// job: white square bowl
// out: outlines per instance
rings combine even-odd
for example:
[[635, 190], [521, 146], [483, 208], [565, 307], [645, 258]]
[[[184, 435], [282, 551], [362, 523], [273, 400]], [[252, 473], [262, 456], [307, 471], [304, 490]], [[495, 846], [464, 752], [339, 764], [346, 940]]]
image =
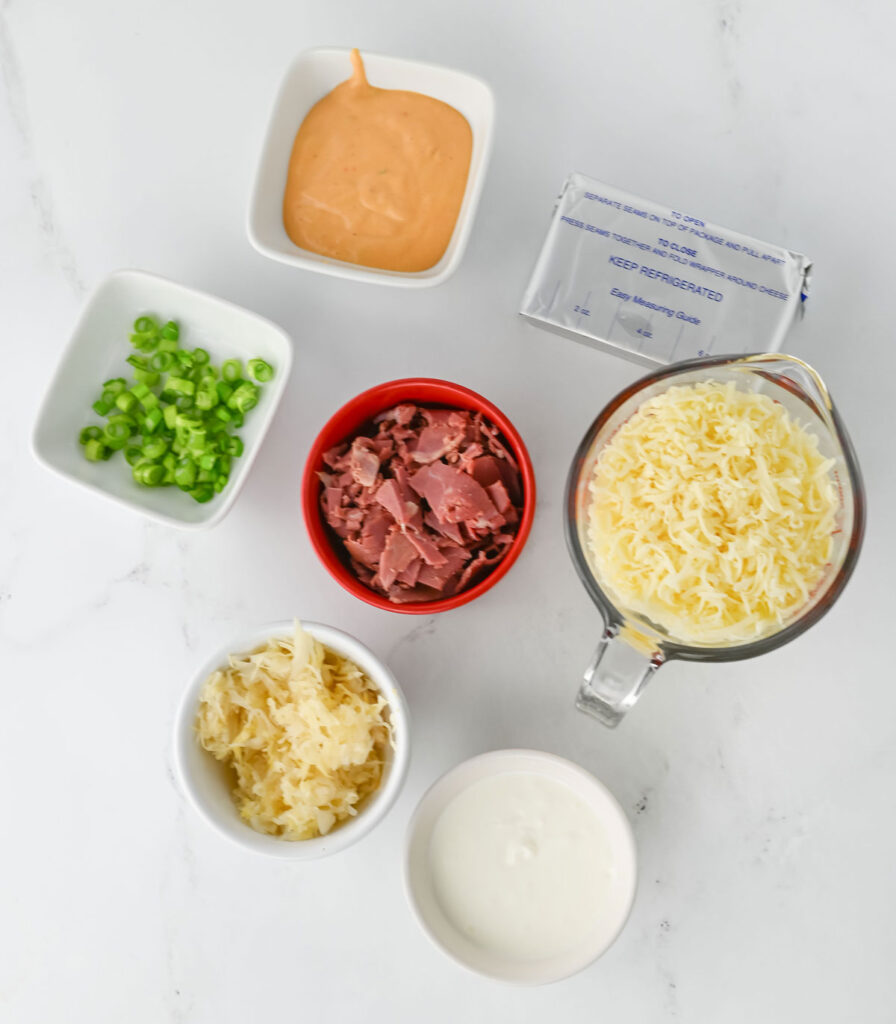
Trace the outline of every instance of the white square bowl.
[[293, 61], [280, 88], [266, 134], [248, 212], [247, 229], [250, 242], [262, 254], [289, 265], [354, 280], [406, 287], [423, 287], [441, 284], [457, 269], [467, 245], [491, 153], [494, 119], [494, 96], [489, 86], [478, 77], [432, 64], [373, 54], [361, 53], [370, 82], [377, 87], [415, 91], [436, 98], [454, 107], [467, 119], [472, 130], [472, 154], [466, 188], [455, 227], [445, 253], [436, 265], [420, 272], [402, 272], [366, 267], [315, 254], [294, 245], [284, 229], [282, 208], [289, 162], [295, 138], [303, 119], [314, 104], [351, 75], [350, 49], [327, 48], [304, 51]]
[[[32, 439], [32, 448], [37, 461], [67, 479], [161, 523], [186, 528], [209, 527], [226, 516], [249, 472], [284, 391], [292, 364], [292, 344], [287, 334], [273, 323], [229, 302], [143, 271], [121, 270], [108, 276], [91, 294], [60, 361], [39, 412]], [[182, 345], [207, 349], [216, 366], [228, 358], [263, 358], [275, 368], [274, 380], [262, 386], [258, 405], [247, 414], [239, 435], [244, 441], [244, 454], [235, 460], [227, 486], [210, 501], [202, 505], [176, 487], [145, 487], [136, 483], [122, 454], [117, 452], [108, 462], [89, 463], [78, 440], [80, 429], [99, 420], [91, 407], [100, 395], [103, 380], [131, 374], [126, 358], [133, 350], [128, 341], [135, 318], [146, 313], [180, 324]]]

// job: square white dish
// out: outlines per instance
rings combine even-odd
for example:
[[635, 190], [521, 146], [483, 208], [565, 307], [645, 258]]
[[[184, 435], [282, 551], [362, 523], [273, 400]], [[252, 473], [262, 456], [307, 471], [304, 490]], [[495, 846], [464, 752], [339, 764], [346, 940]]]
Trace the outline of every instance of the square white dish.
[[[222, 520], [234, 502], [258, 452], [286, 386], [292, 362], [292, 344], [287, 334], [274, 323], [232, 303], [152, 274], [135, 270], [120, 270], [103, 280], [90, 296], [60, 360], [38, 414], [32, 438], [32, 451], [39, 462], [64, 478], [161, 523], [184, 528], [208, 527]], [[235, 459], [227, 486], [210, 501], [202, 505], [176, 487], [145, 487], [136, 483], [121, 452], [107, 462], [88, 462], [78, 439], [80, 429], [100, 420], [91, 407], [100, 395], [104, 379], [130, 375], [131, 367], [124, 361], [133, 350], [128, 341], [135, 318], [146, 313], [177, 322], [181, 329], [181, 345], [189, 348], [204, 347], [218, 367], [226, 358], [263, 358], [274, 368], [274, 379], [262, 386], [258, 406], [246, 415], [245, 424], [238, 432], [244, 443], [244, 455]]]
[[448, 247], [439, 262], [427, 270], [410, 273], [366, 267], [315, 254], [294, 245], [284, 229], [282, 207], [290, 157], [298, 128], [313, 105], [352, 74], [349, 48], [323, 48], [304, 51], [292, 62], [279, 89], [267, 130], [248, 210], [247, 229], [251, 244], [262, 254], [289, 265], [349, 279], [406, 287], [426, 287], [442, 283], [457, 269], [467, 245], [491, 153], [495, 105], [492, 90], [483, 80], [465, 73], [432, 64], [361, 52], [370, 82], [379, 88], [412, 90], [439, 99], [455, 108], [469, 121], [473, 138], [470, 168], [462, 204]]

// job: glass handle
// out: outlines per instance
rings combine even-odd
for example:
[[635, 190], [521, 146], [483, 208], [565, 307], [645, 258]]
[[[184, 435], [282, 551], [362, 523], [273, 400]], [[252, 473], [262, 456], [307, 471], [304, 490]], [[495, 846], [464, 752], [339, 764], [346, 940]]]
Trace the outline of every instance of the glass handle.
[[665, 661], [661, 651], [640, 650], [623, 636], [619, 627], [610, 625], [606, 630], [591, 662], [585, 672], [583, 681], [576, 699], [576, 708], [611, 728], [617, 726], [627, 712], [635, 703], [649, 680]]
[[762, 353], [744, 357], [741, 362], [754, 365], [759, 364], [768, 366], [770, 371], [786, 377], [795, 382], [815, 405], [817, 412], [833, 432], [837, 433], [838, 429], [833, 417], [833, 403], [824, 381], [815, 369], [801, 359], [785, 353]]

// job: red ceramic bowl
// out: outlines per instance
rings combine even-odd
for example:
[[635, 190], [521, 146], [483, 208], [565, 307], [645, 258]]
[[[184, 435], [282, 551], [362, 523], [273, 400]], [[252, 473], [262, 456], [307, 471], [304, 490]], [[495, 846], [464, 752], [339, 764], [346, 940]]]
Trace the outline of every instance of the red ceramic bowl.
[[[342, 587], [361, 600], [378, 608], [401, 613], [427, 615], [456, 608], [473, 600], [495, 585], [509, 570], [519, 555], [529, 535], [535, 510], [535, 478], [530, 458], [520, 435], [501, 411], [476, 392], [454, 383], [435, 379], [410, 378], [380, 384], [358, 395], [336, 412], [321, 430], [309, 453], [302, 480], [302, 503], [304, 518], [313, 547], [327, 570]], [[499, 429], [519, 464], [523, 491], [523, 507], [517, 533], [504, 558], [490, 574], [473, 586], [457, 594], [440, 600], [416, 603], [396, 604], [367, 587], [352, 572], [347, 555], [337, 547], [336, 540], [321, 516], [319, 502], [321, 485], [317, 473], [324, 468], [322, 455], [332, 447], [352, 437], [379, 413], [403, 402], [426, 405], [451, 407], [480, 412]]]

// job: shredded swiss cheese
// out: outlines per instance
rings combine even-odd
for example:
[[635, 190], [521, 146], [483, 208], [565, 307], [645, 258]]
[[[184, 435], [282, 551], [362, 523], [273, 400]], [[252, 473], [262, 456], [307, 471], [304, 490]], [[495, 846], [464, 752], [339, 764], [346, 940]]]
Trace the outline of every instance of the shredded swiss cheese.
[[740, 642], [775, 630], [803, 606], [822, 577], [831, 552], [837, 502], [830, 471], [833, 463], [819, 453], [817, 440], [766, 394], [740, 392], [733, 383], [706, 382], [674, 387], [646, 401], [601, 450], [590, 485], [588, 540], [598, 578], [621, 608], [645, 616], [683, 642], [704, 644]]

